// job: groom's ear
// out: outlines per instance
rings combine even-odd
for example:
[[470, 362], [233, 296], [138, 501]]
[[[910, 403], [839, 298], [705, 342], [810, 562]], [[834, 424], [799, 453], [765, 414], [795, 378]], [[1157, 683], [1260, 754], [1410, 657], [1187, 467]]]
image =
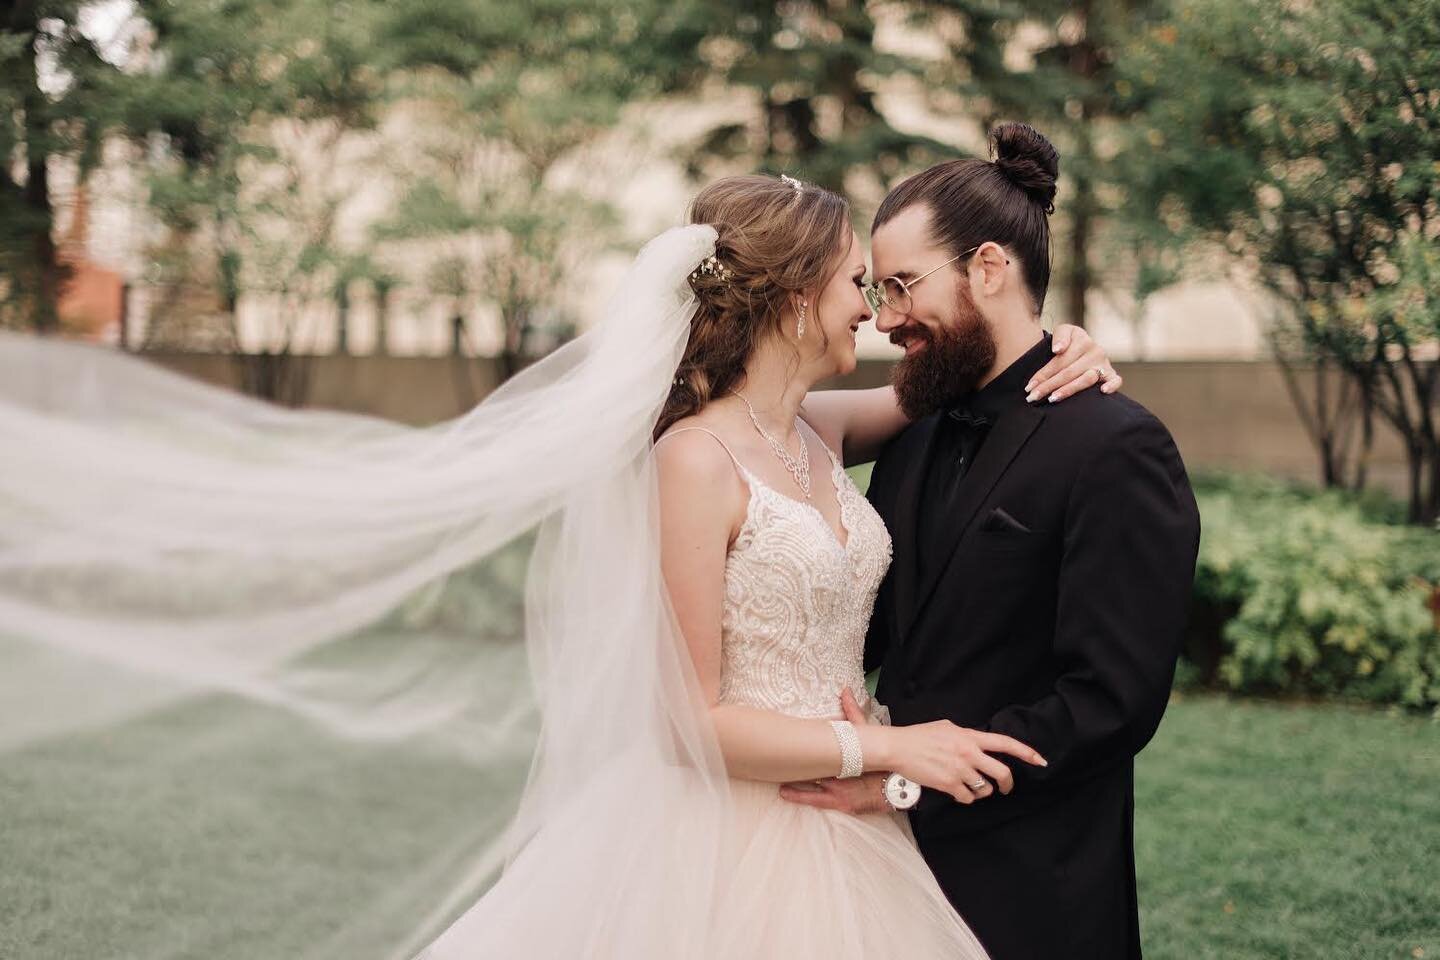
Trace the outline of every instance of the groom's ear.
[[1011, 263], [1011, 259], [1004, 249], [997, 243], [992, 241], [981, 244], [971, 262], [972, 271], [978, 271], [978, 281], [982, 292], [988, 296], [995, 296], [1004, 289], [1007, 278], [1007, 271]]

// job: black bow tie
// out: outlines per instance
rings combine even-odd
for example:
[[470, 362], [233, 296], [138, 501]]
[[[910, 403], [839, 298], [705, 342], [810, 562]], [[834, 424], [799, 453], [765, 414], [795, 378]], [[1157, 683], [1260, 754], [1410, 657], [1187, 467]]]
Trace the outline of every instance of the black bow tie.
[[987, 428], [993, 425], [993, 421], [989, 418], [966, 409], [956, 409], [950, 411], [948, 415], [951, 420], [959, 425], [973, 429]]

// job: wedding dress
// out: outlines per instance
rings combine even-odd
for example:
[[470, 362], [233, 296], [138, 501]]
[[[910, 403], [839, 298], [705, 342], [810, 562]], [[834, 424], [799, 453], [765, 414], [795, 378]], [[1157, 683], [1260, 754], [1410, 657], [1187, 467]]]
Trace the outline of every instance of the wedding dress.
[[[674, 900], [684, 906], [689, 848], [709, 849], [711, 829], [724, 834], [708, 941], [700, 952], [706, 958], [859, 958], [885, 955], [940, 960], [984, 960], [985, 952], [944, 896], [918, 852], [903, 813], [877, 813], [858, 816], [789, 803], [778, 796], [779, 785], [731, 778], [732, 818], [727, 824], [691, 823], [682, 831], [652, 837], [662, 869], [673, 870]], [[745, 518], [726, 559], [719, 700], [803, 718], [841, 719], [839, 695], [846, 686], [864, 703], [863, 644], [873, 604], [891, 558], [891, 540], [881, 519], [827, 447], [844, 542], [815, 507], [775, 490], [730, 454], [749, 491]], [[550, 844], [543, 843], [512, 866], [525, 876], [512, 897], [505, 878], [421, 956], [425, 960], [454, 960], [507, 955], [621, 957], [612, 944], [594, 942], [578, 955], [553, 901], [534, 901], [529, 875], [543, 873]], [[663, 916], [669, 912], [665, 893], [648, 903], [628, 896], [626, 891], [597, 889], [597, 895], [613, 898], [613, 910]], [[871, 698], [865, 707], [873, 722], [889, 722], [885, 708]], [[711, 432], [695, 427], [672, 430], [663, 440], [688, 430]], [[591, 823], [579, 829], [605, 830], [605, 823]], [[663, 951], [643, 956], [668, 960]]]
[[[524, 957], [707, 960], [738, 958], [983, 957], [983, 952], [937, 888], [898, 815], [853, 816], [782, 802], [775, 786], [729, 778], [659, 572], [658, 502], [651, 432], [674, 379], [696, 304], [686, 276], [714, 250], [715, 230], [698, 224], [661, 234], [638, 254], [596, 328], [530, 367], [460, 418], [420, 429], [342, 413], [280, 409], [178, 376], [116, 351], [0, 333], [0, 764], [15, 750], [41, 756], [59, 736], [85, 728], [141, 755], [150, 748], [136, 716], [217, 691], [300, 716], [320, 730], [359, 744], [409, 744], [500, 776], [528, 757], [530, 770], [517, 808], [477, 795], [477, 822], [504, 815], [511, 823], [407, 932], [363, 939], [373, 951], [346, 948], [333, 925], [302, 909], [246, 917], [252, 927], [286, 929], [286, 942], [314, 942], [308, 957], [447, 960]], [[814, 508], [774, 491], [736, 462], [750, 488], [747, 520], [725, 566], [723, 698], [796, 716], [837, 717], [842, 686], [864, 696], [860, 646], [890, 550], [886, 530], [831, 455], [845, 536], [843, 543]], [[475, 614], [428, 633], [427, 611], [484, 563], [499, 570]], [[269, 798], [263, 810], [295, 832], [324, 810]], [[35, 687], [27, 662], [84, 681]], [[102, 842], [61, 823], [69, 843], [105, 859]], [[63, 781], [48, 795], [14, 799], [63, 811]], [[384, 865], [397, 890], [427, 868]], [[184, 937], [207, 921], [158, 913]], [[517, 585], [509, 552], [517, 543], [529, 553]], [[524, 625], [509, 630], [493, 610], [521, 609]], [[92, 797], [125, 818], [127, 795]], [[214, 710], [187, 721], [223, 727], [229, 714]], [[364, 900], [354, 901], [355, 929], [366, 930]], [[184, 874], [146, 878], [151, 885], [186, 883]], [[27, 910], [51, 910], [43, 887]], [[185, 776], [184, 766], [164, 765], [154, 776]], [[112, 933], [107, 950], [133, 956]], [[176, 848], [154, 870], [183, 862]]]

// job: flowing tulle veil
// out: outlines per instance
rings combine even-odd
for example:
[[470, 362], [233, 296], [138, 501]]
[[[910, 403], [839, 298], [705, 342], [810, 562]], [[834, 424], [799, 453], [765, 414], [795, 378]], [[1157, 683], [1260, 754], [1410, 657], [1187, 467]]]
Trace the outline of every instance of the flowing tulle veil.
[[[433, 897], [406, 929], [346, 938], [332, 917], [286, 942], [308, 942], [304, 956], [409, 957], [442, 932], [425, 956], [486, 957], [524, 937], [536, 956], [581, 956], [602, 939], [611, 954], [701, 955], [723, 861], [727, 798], [723, 769], [660, 580], [651, 433], [687, 339], [695, 302], [686, 277], [714, 248], [714, 229], [691, 225], [659, 235], [639, 253], [596, 328], [520, 374], [464, 416], [423, 430], [341, 413], [280, 409], [195, 382], [110, 350], [5, 333], [0, 340], [0, 768], [99, 734], [120, 758], [147, 718], [214, 691], [296, 717], [338, 746], [379, 745], [517, 779], [511, 794], [471, 797], [476, 820], [509, 821], [502, 835], [452, 837], [469, 859], [440, 868], [450, 895]], [[8, 799], [35, 803], [28, 790], [63, 791], [63, 781], [0, 781]], [[670, 863], [664, 838], [684, 834], [686, 863]], [[275, 914], [255, 923], [305, 925], [306, 917]], [[57, 820], [71, 845], [100, 844]], [[466, 908], [504, 865], [500, 881], [471, 910]], [[206, 956], [251, 956], [211, 943]], [[0, 860], [20, 838], [0, 832]], [[122, 816], [130, 797], [102, 798]], [[363, 927], [364, 896], [356, 896], [354, 921]], [[173, 943], [167, 956], [199, 955]], [[115, 942], [113, 956], [141, 955]], [[405, 794], [376, 800], [405, 805]]]

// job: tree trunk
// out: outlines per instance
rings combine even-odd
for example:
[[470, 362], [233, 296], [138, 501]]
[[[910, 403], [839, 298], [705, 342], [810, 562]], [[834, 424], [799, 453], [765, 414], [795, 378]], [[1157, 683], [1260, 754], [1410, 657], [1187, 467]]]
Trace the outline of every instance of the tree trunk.
[[451, 343], [450, 352], [452, 356], [459, 357], [464, 355], [465, 327], [465, 318], [458, 313], [451, 318]]
[[122, 285], [121, 294], [118, 339], [119, 348], [123, 351], [128, 351], [130, 347], [131, 333], [130, 329], [131, 321], [131, 305], [132, 285], [127, 282]]
[[39, 13], [35, 0], [24, 0], [12, 9], [10, 20], [11, 29], [30, 38], [22, 49], [20, 69], [25, 87], [22, 102], [25, 143], [26, 181], [22, 189], [21, 198], [29, 232], [30, 280], [27, 284], [32, 305], [32, 323], [39, 333], [55, 332], [59, 325], [58, 303], [66, 272], [59, 262], [53, 236], [53, 212], [49, 190], [48, 171], [50, 128], [48, 99], [39, 86], [38, 61], [40, 44]]
[[1359, 414], [1361, 430], [1360, 448], [1357, 455], [1355, 468], [1352, 473], [1350, 487], [1355, 493], [1364, 490], [1368, 481], [1368, 467], [1373, 448], [1374, 434], [1374, 413], [1373, 388], [1367, 381], [1360, 384], [1360, 410]]
[[1082, 34], [1071, 50], [1069, 68], [1078, 78], [1081, 91], [1080, 115], [1072, 126], [1075, 133], [1075, 152], [1079, 162], [1074, 165], [1078, 170], [1074, 180], [1074, 199], [1071, 204], [1070, 271], [1067, 300], [1069, 322], [1082, 328], [1087, 325], [1086, 298], [1092, 281], [1088, 254], [1091, 236], [1094, 228], [1094, 207], [1093, 186], [1088, 175], [1094, 168], [1094, 151], [1090, 133], [1090, 125], [1101, 111], [1100, 105], [1095, 102], [1092, 85], [1100, 67], [1092, 34], [1095, 24], [1092, 0], [1081, 0], [1071, 11], [1080, 22]]
[[1409, 518], [1411, 522], [1432, 527], [1440, 520], [1440, 437], [1420, 435], [1413, 443], [1413, 455], [1410, 450], [1411, 444], [1407, 443], [1407, 454], [1411, 454], [1411, 490]]
[[1068, 311], [1067, 316], [1068, 322], [1082, 328], [1087, 325], [1086, 300], [1090, 283], [1090, 273], [1088, 259], [1088, 251], [1092, 222], [1089, 208], [1088, 186], [1082, 186], [1077, 180], [1077, 195], [1072, 208], [1072, 230], [1070, 250], [1071, 266], [1067, 301]]
[[1423, 453], [1418, 443], [1412, 440], [1407, 440], [1406, 445], [1408, 500], [1407, 516], [1410, 521], [1416, 523], [1421, 521], [1424, 511], [1424, 499], [1422, 491], [1425, 464]]
[[283, 406], [298, 407], [305, 405], [309, 392], [311, 366], [309, 358], [295, 354], [287, 347], [273, 351], [267, 348], [253, 354], [239, 353], [233, 355], [239, 369], [242, 392]]
[[523, 368], [525, 359], [523, 353], [527, 331], [530, 323], [530, 311], [527, 305], [513, 304], [502, 309], [502, 322], [504, 337], [500, 358], [500, 374], [503, 380], [508, 380]]
[[348, 284], [342, 281], [336, 285], [334, 292], [337, 314], [337, 333], [336, 352], [341, 355], [349, 354], [349, 299]]
[[1432, 448], [1430, 455], [1428, 500], [1423, 504], [1418, 521], [1429, 526], [1435, 526], [1440, 523], [1440, 448]]
[[[1309, 395], [1301, 386], [1300, 373], [1295, 364], [1277, 348], [1273, 354], [1296, 413], [1320, 460], [1322, 484], [1328, 488], [1350, 486], [1363, 476], [1370, 445], [1370, 426], [1368, 409], [1354, 410], [1346, 403], [1343, 395], [1338, 399], [1332, 397], [1330, 387], [1331, 376], [1359, 378], [1355, 373], [1343, 370], [1336, 371], [1324, 357], [1315, 361], [1312, 368], [1314, 384]], [[1362, 449], [1355, 463], [1355, 473], [1347, 469], [1351, 449], [1354, 445], [1351, 423], [1357, 416], [1365, 417], [1362, 427]], [[1360, 384], [1361, 397], [1368, 396]]]
[[374, 353], [384, 356], [389, 354], [389, 313], [391, 305], [391, 287], [387, 284], [376, 284], [374, 293], [376, 302], [376, 329]]
[[1440, 396], [1440, 364], [1414, 359], [1406, 343], [1400, 358], [1382, 361], [1390, 364], [1385, 370], [1389, 387], [1389, 401], [1381, 406], [1386, 418], [1402, 437], [1406, 448], [1409, 487], [1408, 518], [1413, 523], [1433, 525], [1440, 514], [1440, 423], [1434, 414]]

